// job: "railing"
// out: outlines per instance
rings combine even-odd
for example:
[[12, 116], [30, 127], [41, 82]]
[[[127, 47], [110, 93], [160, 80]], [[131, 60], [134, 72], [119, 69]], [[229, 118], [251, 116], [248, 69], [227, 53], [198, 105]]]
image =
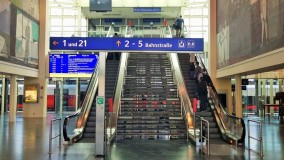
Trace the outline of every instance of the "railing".
[[146, 37], [150, 38], [155, 37], [161, 37], [163, 28], [165, 27], [163, 26], [153, 26], [149, 25], [151, 26], [132, 26], [131, 28], [133, 31], [133, 37]]
[[[114, 98], [113, 105], [113, 112], [110, 117], [108, 122], [109, 126], [107, 129], [110, 133], [108, 136], [109, 136], [109, 141], [113, 141], [116, 136], [117, 138], [117, 123], [120, 111], [121, 103], [121, 98], [123, 87], [124, 79], [127, 71], [127, 63], [129, 55], [129, 53], [121, 53], [120, 63], [119, 67], [117, 80], [115, 88]], [[132, 37], [133, 35], [133, 33], [131, 27], [126, 27], [125, 36], [126, 37]]]
[[[188, 141], [189, 133], [192, 133], [194, 128], [193, 122], [194, 118], [194, 113], [192, 109], [191, 103], [188, 95], [184, 80], [181, 70], [178, 58], [177, 53], [168, 53], [168, 56], [170, 60], [171, 64], [171, 69], [173, 73], [174, 81], [177, 86], [178, 94], [180, 98], [182, 106], [182, 115], [184, 119], [186, 124], [187, 134], [187, 139]], [[162, 33], [166, 34], [162, 37], [168, 38], [172, 38], [172, 30], [170, 26], [167, 26], [164, 30], [165, 31]]]
[[[201, 150], [203, 153], [203, 139], [206, 140], [207, 140], [207, 155], [210, 155], [210, 134], [209, 129], [210, 131], [209, 125], [209, 121], [204, 119], [204, 118], [201, 117], [200, 133]], [[205, 122], [207, 125], [207, 138], [205, 134], [206, 133], [202, 133], [206, 130], [203, 128], [206, 128], [204, 125]]]
[[[122, 37], [127, 34], [125, 32], [127, 27], [134, 31], [132, 36], [135, 37], [160, 37], [161, 33], [161, 28], [165, 27], [161, 25], [152, 25], [154, 26], [148, 25], [136, 25], [131, 27], [123, 25], [116, 25], [112, 26], [108, 25], [97, 25], [93, 30], [85, 31], [51, 31], [50, 34], [51, 37], [106, 37], [108, 34], [108, 30], [111, 28], [116, 28], [115, 32], [119, 34]], [[70, 26], [70, 29], [73, 29], [72, 26]]]
[[[259, 154], [260, 156], [264, 156], [263, 153], [263, 148], [262, 133], [262, 123], [259, 121], [252, 120], [248, 120], [247, 125], [248, 123], [248, 147], [249, 151], [253, 149], [250, 148], [250, 139], [255, 139], [253, 140], [259, 141], [260, 145], [260, 150]], [[256, 138], [251, 136], [250, 133], [250, 122], [256, 123], [259, 124], [259, 135], [260, 133], [259, 138], [259, 139]]]
[[[62, 139], [61, 134], [61, 118], [56, 118], [58, 119], [52, 119], [50, 122], [50, 130], [49, 134], [50, 132], [49, 137], [49, 155], [52, 154], [52, 140], [58, 137], [59, 139], [59, 147], [58, 147], [60, 150], [61, 146], [61, 137]], [[59, 121], [59, 131], [58, 129], [59, 133], [59, 134], [53, 137], [53, 134], [52, 136], [53, 132], [52, 133], [53, 129], [53, 123], [57, 121]]]
[[[94, 30], [86, 31], [51, 31], [50, 34], [51, 37], [107, 37], [110, 29], [113, 30], [113, 27], [109, 25], [97, 25]], [[66, 28], [65, 26], [64, 28]], [[112, 33], [111, 35], [113, 35]], [[73, 27], [72, 28], [73, 30]]]
[[109, 114], [105, 116], [104, 123], [105, 124], [104, 127], [104, 134], [105, 132], [104, 141], [104, 146], [105, 150], [104, 148], [105, 154], [103, 155], [107, 155], [108, 150], [106, 149], [110, 148], [107, 146], [110, 144], [110, 140], [108, 135], [110, 135], [109, 131], [108, 133], [109, 129], [108, 131], [109, 125], [109, 120], [111, 116], [111, 114]]
[[[91, 78], [88, 86], [86, 92], [83, 102], [80, 109], [74, 114], [66, 117], [64, 120], [63, 129], [63, 136], [65, 141], [69, 141], [71, 140], [72, 142], [81, 139], [85, 125], [87, 121], [90, 110], [93, 102], [98, 85], [98, 76], [97, 71], [99, 63], [100, 65], [100, 62], [98, 62], [97, 66], [96, 66]], [[70, 119], [74, 119], [72, 118], [77, 118], [77, 120], [73, 135], [69, 136], [67, 131], [67, 127], [70, 121]], [[112, 37], [113, 33], [113, 29], [114, 28], [110, 27], [108, 33], [107, 32], [107, 37]]]
[[[209, 96], [212, 101], [213, 110], [217, 123], [222, 134], [223, 139], [229, 143], [232, 143], [232, 141], [238, 139], [237, 142], [240, 143], [244, 143], [245, 135], [245, 127], [244, 120], [241, 118], [235, 116], [229, 115], [229, 113], [225, 110], [223, 106], [220, 102], [216, 89], [212, 83], [212, 82], [209, 76], [209, 81], [205, 83], [207, 83], [209, 91]], [[205, 70], [207, 74], [207, 72], [202, 60], [197, 54], [196, 56], [201, 65]]]

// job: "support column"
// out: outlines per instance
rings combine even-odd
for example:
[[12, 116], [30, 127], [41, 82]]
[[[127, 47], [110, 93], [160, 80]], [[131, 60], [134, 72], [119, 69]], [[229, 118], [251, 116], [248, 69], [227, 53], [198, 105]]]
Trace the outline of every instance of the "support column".
[[2, 78], [2, 89], [1, 94], [2, 98], [0, 104], [1, 102], [1, 114], [3, 117], [5, 110], [4, 111], [5, 106], [5, 98], [6, 100], [5, 93], [5, 88], [6, 90], [5, 84], [6, 80], [5, 82], [5, 78]]
[[60, 95], [59, 100], [59, 114], [62, 114], [62, 112], [64, 105], [63, 100], [64, 102], [64, 88], [63, 90], [64, 86], [64, 77], [61, 82], [60, 80], [59, 82], [59, 86], [60, 92], [59, 97]]
[[270, 85], [269, 94], [269, 98], [270, 104], [273, 104], [274, 103], [273, 99], [274, 101], [273, 97], [274, 99], [274, 94], [273, 83], [273, 79], [270, 79]]
[[39, 96], [38, 103], [24, 103], [23, 106], [23, 117], [46, 117], [47, 107], [47, 87], [48, 79], [46, 78], [48, 74], [45, 69], [48, 68], [46, 61], [48, 53], [49, 41], [49, 33], [48, 29], [49, 25], [48, 18], [48, 0], [40, 0], [39, 3], [39, 53], [38, 57], [39, 57], [38, 63], [39, 65], [38, 72], [38, 76], [37, 78], [33, 78], [25, 77], [24, 84], [39, 84]]
[[264, 102], [267, 103], [267, 99], [266, 95], [267, 97], [266, 86], [266, 79], [263, 79], [262, 82], [262, 94], [264, 97]]
[[242, 112], [242, 85], [241, 76], [239, 75], [235, 75], [236, 84], [235, 85], [235, 99], [236, 105], [235, 110], [236, 116], [241, 118], [243, 117]]
[[278, 79], [278, 84], [279, 92], [283, 92], [283, 80], [282, 79]]
[[16, 122], [16, 118], [17, 104], [17, 84], [16, 77], [17, 79], [16, 75], [11, 75], [10, 80], [10, 95], [9, 102], [10, 100], [9, 106], [10, 104], [9, 109], [9, 122]]
[[79, 110], [78, 109], [78, 100], [79, 94], [80, 88], [79, 90], [80, 85], [79, 87], [79, 81], [77, 77], [76, 79], [76, 81], [75, 86], [76, 84], [75, 91], [75, 111]]
[[217, 18], [217, 9], [216, 4], [217, 4], [216, 0], [210, 0], [209, 3], [209, 43], [210, 41], [208, 48], [209, 46], [209, 52], [204, 55], [208, 54], [208, 68], [209, 68], [208, 72], [217, 91], [222, 91], [224, 94], [224, 91], [227, 95], [227, 110], [230, 115], [231, 115], [233, 106], [232, 107], [233, 101], [232, 103], [231, 88], [231, 79], [229, 78], [218, 78], [216, 77], [217, 71], [217, 54], [218, 56], [217, 47], [217, 30], [216, 26]]
[[[96, 155], [99, 156], [104, 155], [104, 126], [105, 108], [105, 103], [104, 101], [104, 105], [100, 105], [100, 107], [96, 107], [96, 143]], [[99, 74], [98, 81], [98, 96], [103, 97], [104, 97], [105, 100], [105, 77], [106, 59], [106, 53], [104, 52], [100, 52], [99, 57], [99, 61], [98, 76]]]
[[[269, 95], [269, 103], [272, 104], [274, 103], [274, 98], [273, 100], [274, 96], [273, 98], [274, 94], [273, 83], [273, 79], [270, 79], [269, 83], [270, 81]], [[274, 107], [269, 107], [269, 110], [272, 111], [268, 113], [271, 113], [273, 116], [274, 112]]]

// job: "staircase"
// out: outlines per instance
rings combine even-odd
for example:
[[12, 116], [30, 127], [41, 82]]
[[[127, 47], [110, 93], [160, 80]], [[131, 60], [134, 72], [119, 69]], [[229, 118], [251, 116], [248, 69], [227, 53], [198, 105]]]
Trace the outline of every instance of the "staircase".
[[[109, 110], [108, 105], [109, 107], [108, 100], [109, 98], [113, 97], [114, 92], [118, 73], [119, 63], [121, 61], [117, 60], [107, 60], [106, 63], [106, 70], [105, 75], [106, 73], [105, 86], [105, 110], [106, 114], [107, 114]], [[95, 97], [93, 102], [85, 128], [82, 139], [78, 142], [87, 142], [85, 143], [95, 142], [96, 120], [96, 112]]]
[[118, 121], [118, 128], [117, 139], [161, 139], [165, 140], [174, 139], [186, 138], [186, 127], [185, 122], [181, 115], [181, 106], [179, 98], [177, 95], [177, 88], [173, 81], [173, 78], [169, 61], [166, 54], [142, 53], [131, 53], [128, 60], [127, 73], [125, 80], [121, 102], [121, 112]]
[[[193, 104], [193, 98], [197, 98], [198, 97], [196, 93], [197, 93], [197, 86], [195, 80], [191, 79], [193, 74], [194, 73], [189, 73], [194, 71], [190, 71], [190, 67], [189, 58], [190, 58], [189, 54], [178, 54], [179, 59], [182, 72], [186, 86], [188, 94], [192, 104]], [[197, 115], [200, 116], [209, 121], [209, 125], [210, 129], [209, 134], [210, 132], [210, 139], [221, 139], [221, 135], [219, 130], [218, 125], [216, 122], [213, 112], [196, 112]], [[213, 105], [212, 104], [212, 102], [209, 98], [209, 106]], [[212, 108], [211, 106], [210, 108]]]

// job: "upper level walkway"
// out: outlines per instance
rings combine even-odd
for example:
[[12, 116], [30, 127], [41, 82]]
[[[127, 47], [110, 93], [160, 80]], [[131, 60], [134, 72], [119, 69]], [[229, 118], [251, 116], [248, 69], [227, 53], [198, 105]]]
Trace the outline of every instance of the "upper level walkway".
[[[108, 156], [105, 158], [95, 158], [95, 143], [77, 143], [73, 145], [63, 145], [60, 151], [58, 148], [58, 139], [53, 140], [52, 151], [53, 149], [53, 153], [50, 157], [48, 153], [49, 147], [49, 142], [48, 144], [50, 121], [54, 118], [61, 117], [65, 117], [65, 115], [58, 115], [51, 113], [48, 114], [46, 119], [38, 118], [23, 118], [21, 113], [18, 113], [16, 123], [9, 123], [7, 115], [1, 116], [0, 119], [0, 150], [1, 160], [45, 160], [49, 159], [56, 160], [88, 160], [97, 159], [120, 160], [138, 160], [142, 159], [146, 160], [177, 160], [200, 159], [214, 159], [218, 160], [225, 159], [261, 159], [256, 152], [252, 152], [249, 154], [247, 147], [248, 140], [246, 136], [245, 148], [227, 144], [218, 144], [218, 142], [211, 142], [210, 149], [211, 147], [210, 157], [200, 153], [200, 149], [199, 146], [195, 147], [189, 142], [178, 140], [165, 141], [157, 140], [124, 140], [118, 141], [111, 146], [108, 152]], [[264, 155], [263, 159], [276, 159], [274, 160], [284, 159], [283, 147], [284, 129], [284, 125], [280, 125], [277, 117], [269, 119], [255, 118], [249, 118], [262, 121], [263, 123], [263, 143]], [[257, 125], [255, 124], [251, 124], [251, 135], [257, 138], [256, 132], [258, 132]], [[251, 140], [251, 146], [254, 150], [258, 150], [258, 146], [254, 140]], [[54, 131], [54, 135], [58, 134], [58, 128], [55, 122]]]

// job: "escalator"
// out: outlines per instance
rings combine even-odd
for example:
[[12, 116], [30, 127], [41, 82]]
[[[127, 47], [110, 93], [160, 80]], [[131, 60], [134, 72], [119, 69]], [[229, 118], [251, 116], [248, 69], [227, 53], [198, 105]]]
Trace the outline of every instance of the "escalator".
[[[218, 143], [222, 142], [227, 142], [231, 144], [237, 140], [239, 144], [244, 143], [245, 133], [245, 128], [243, 119], [229, 115], [223, 107], [218, 98], [216, 89], [213, 85], [212, 86], [208, 86], [209, 94], [208, 100], [209, 104], [210, 111], [206, 112], [196, 112], [195, 115], [203, 118], [209, 121], [209, 127], [210, 141], [214, 143], [214, 142]], [[197, 85], [195, 80], [191, 79], [194, 71], [190, 70], [190, 62], [189, 64], [190, 54], [178, 54], [179, 61], [186, 87], [191, 103], [193, 103], [193, 99], [197, 97]], [[197, 56], [202, 68], [204, 68], [204, 66], [201, 59]], [[196, 142], [196, 137], [192, 139]]]
[[[93, 98], [97, 96], [97, 76], [96, 72], [94, 72], [92, 77], [91, 77], [89, 85], [87, 89], [87, 92], [82, 105], [82, 108], [77, 112], [73, 115], [69, 116], [67, 116], [64, 122], [64, 129], [63, 133], [65, 141], [93, 143], [95, 142], [96, 126], [96, 105], [95, 98]], [[109, 112], [109, 108], [108, 99], [113, 97], [115, 91], [116, 81], [118, 73], [119, 64], [120, 60], [106, 60], [106, 65], [105, 86], [105, 97], [106, 101], [105, 106], [105, 112], [107, 113]], [[70, 118], [78, 116], [79, 116], [77, 120], [76, 125], [77, 126], [83, 125], [83, 127], [78, 127], [74, 130], [74, 134], [70, 135], [67, 135], [67, 122]], [[80, 115], [83, 115], [84, 112], [84, 118], [86, 118], [86, 121], [84, 126], [82, 123], [83, 120]], [[90, 103], [91, 106], [90, 109], [86, 109], [87, 107], [86, 103]]]

